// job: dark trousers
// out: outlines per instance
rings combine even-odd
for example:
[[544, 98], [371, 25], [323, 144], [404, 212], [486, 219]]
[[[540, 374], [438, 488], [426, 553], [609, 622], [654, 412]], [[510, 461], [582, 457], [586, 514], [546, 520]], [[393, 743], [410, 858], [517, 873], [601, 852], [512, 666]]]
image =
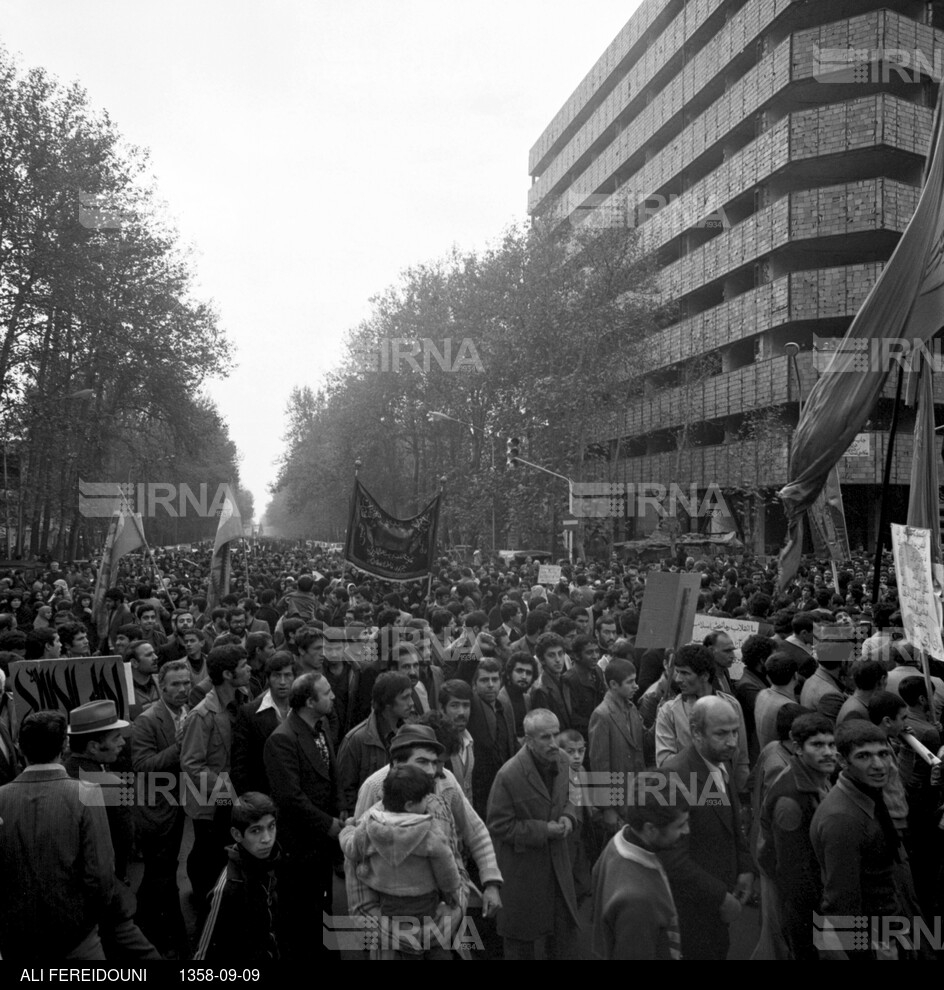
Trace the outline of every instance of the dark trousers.
[[229, 832], [229, 813], [215, 815], [213, 819], [193, 819], [194, 843], [187, 860], [187, 873], [191, 883], [199, 921], [202, 922], [208, 909], [207, 899], [226, 865], [227, 859], [225, 847], [233, 842]]
[[186, 931], [180, 904], [177, 873], [184, 823], [184, 812], [179, 808], [173, 826], [164, 833], [138, 832], [138, 842], [144, 863], [144, 874], [137, 896], [138, 908], [135, 921], [150, 941], [162, 949], [184, 949], [186, 945]]
[[504, 937], [504, 960], [534, 960], [540, 958], [551, 960], [574, 960], [578, 958], [577, 929], [563, 897], [555, 890], [553, 922], [553, 933], [533, 941], [528, 941]]
[[679, 910], [680, 944], [682, 958], [686, 960], [723, 960], [727, 958], [730, 946], [730, 935], [728, 926], [721, 918], [717, 908], [705, 908], [702, 904], [701, 909]]
[[279, 907], [279, 950], [282, 961], [310, 958], [311, 954], [328, 951], [318, 933], [324, 930], [322, 914], [331, 915], [333, 910], [333, 845], [321, 845], [316, 853], [303, 856], [286, 854], [278, 874]]
[[818, 961], [819, 954], [812, 941], [813, 929], [812, 921], [814, 912], [818, 913], [819, 899], [805, 900], [801, 898], [791, 900], [781, 892], [781, 917], [782, 931], [793, 958], [798, 961]]

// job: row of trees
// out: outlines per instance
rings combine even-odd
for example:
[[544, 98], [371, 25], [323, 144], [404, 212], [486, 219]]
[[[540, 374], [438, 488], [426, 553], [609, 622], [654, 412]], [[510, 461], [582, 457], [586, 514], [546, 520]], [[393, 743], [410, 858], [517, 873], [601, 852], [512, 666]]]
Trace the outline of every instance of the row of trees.
[[[652, 269], [640, 251], [636, 231], [624, 225], [580, 231], [536, 224], [509, 229], [498, 244], [480, 253], [454, 254], [439, 262], [408, 269], [398, 284], [372, 300], [373, 314], [350, 334], [348, 360], [317, 390], [295, 389], [289, 401], [285, 456], [265, 522], [279, 533], [338, 540], [344, 532], [355, 458], [362, 460], [361, 479], [391, 511], [408, 517], [436, 494], [444, 477], [446, 497], [441, 533], [446, 543], [492, 546], [493, 513], [496, 544], [549, 545], [558, 531], [568, 492], [565, 482], [528, 467], [506, 468], [506, 442], [520, 437], [520, 456], [573, 479], [615, 480], [616, 461], [628, 452], [617, 443], [599, 444], [604, 414], [640, 387], [631, 382], [645, 366], [645, 340], [671, 317], [651, 290]], [[467, 425], [429, 415], [440, 412]]]
[[[126, 143], [106, 113], [94, 109], [79, 85], [64, 86], [40, 69], [25, 70], [0, 47], [0, 437], [3, 455], [3, 527], [6, 551], [73, 558], [97, 551], [107, 520], [85, 519], [78, 506], [79, 481], [238, 483], [237, 452], [216, 409], [200, 392], [207, 379], [228, 373], [230, 347], [212, 307], [192, 296], [192, 260], [164, 216], [149, 171], [147, 153]], [[213, 519], [165, 517], [145, 522], [152, 543], [188, 542], [214, 533]], [[251, 497], [241, 492], [242, 510], [251, 517]]]

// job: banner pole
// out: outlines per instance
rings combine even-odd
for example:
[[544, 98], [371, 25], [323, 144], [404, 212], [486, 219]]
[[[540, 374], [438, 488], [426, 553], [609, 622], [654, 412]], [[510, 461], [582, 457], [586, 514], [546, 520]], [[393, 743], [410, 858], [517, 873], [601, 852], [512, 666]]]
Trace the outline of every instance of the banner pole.
[[876, 542], [872, 596], [873, 607], [878, 601], [880, 588], [882, 556], [884, 545], [884, 530], [888, 524], [889, 508], [889, 489], [893, 457], [894, 444], [897, 431], [904, 372], [903, 364], [899, 364], [896, 392], [887, 444], [882, 486], [882, 495], [880, 508], [879, 527]]

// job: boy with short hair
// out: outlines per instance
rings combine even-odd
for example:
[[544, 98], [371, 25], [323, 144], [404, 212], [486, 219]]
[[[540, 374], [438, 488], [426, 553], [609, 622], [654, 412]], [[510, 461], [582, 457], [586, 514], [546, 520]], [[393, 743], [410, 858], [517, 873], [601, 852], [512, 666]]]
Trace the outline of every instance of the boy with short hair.
[[247, 965], [278, 961], [279, 953], [275, 924], [277, 898], [275, 870], [281, 856], [276, 839], [276, 806], [269, 796], [256, 792], [247, 792], [237, 799], [232, 808], [230, 833], [236, 844], [227, 848], [229, 860], [212, 892], [209, 913], [194, 959], [209, 962]]
[[579, 903], [591, 895], [591, 865], [602, 847], [603, 837], [595, 818], [595, 809], [574, 797], [585, 793], [585, 772], [586, 742], [580, 731], [569, 729], [558, 734], [558, 745], [568, 759], [571, 800], [578, 814], [578, 825], [567, 838], [570, 849], [576, 895]]
[[[386, 918], [410, 918], [420, 923], [436, 917], [440, 899], [454, 907], [460, 885], [460, 876], [448, 840], [427, 809], [428, 797], [434, 792], [435, 780], [415, 765], [392, 766], [384, 781], [382, 806], [376, 805], [354, 826], [346, 826], [339, 838], [346, 857], [356, 864], [358, 879], [379, 895], [381, 915]], [[435, 946], [419, 953], [426, 959], [451, 959], [451, 952]], [[402, 954], [413, 956], [418, 955], [401, 944], [397, 950]]]

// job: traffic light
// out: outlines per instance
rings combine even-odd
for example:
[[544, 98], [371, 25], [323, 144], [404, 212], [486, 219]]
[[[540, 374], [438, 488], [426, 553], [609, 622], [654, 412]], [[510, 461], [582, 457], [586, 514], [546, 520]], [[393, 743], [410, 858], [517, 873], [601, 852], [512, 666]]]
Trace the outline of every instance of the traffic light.
[[506, 464], [508, 468], [512, 468], [516, 466], [519, 457], [520, 443], [520, 438], [511, 438], [507, 440], [506, 457]]

